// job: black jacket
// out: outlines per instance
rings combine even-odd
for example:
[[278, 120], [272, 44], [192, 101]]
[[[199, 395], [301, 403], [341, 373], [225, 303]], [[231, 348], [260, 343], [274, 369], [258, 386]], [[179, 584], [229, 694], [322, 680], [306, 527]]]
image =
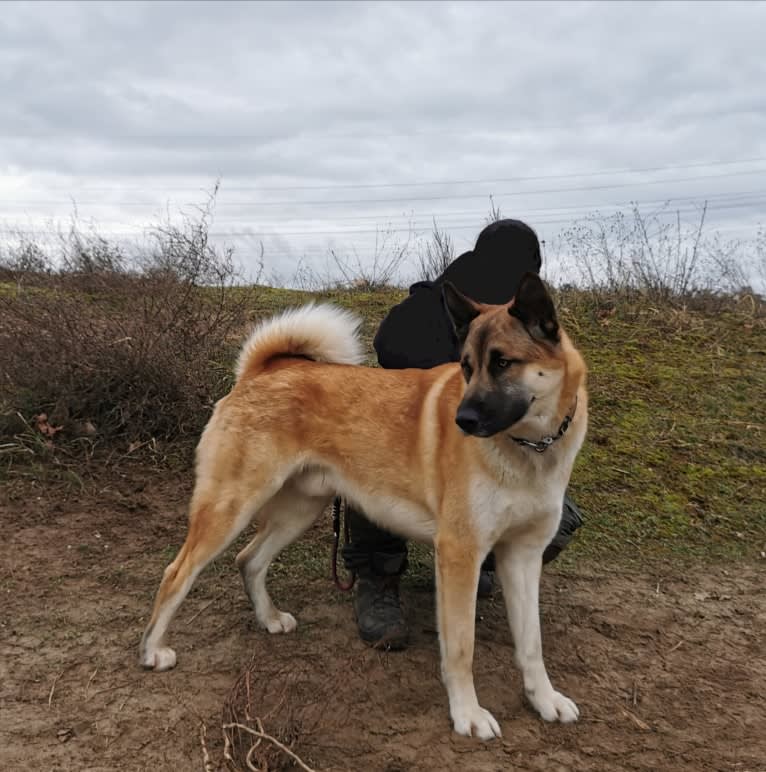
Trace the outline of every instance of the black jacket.
[[459, 359], [460, 350], [442, 295], [442, 283], [448, 279], [462, 292], [474, 300], [492, 304], [506, 303], [513, 297], [524, 274], [530, 272], [540, 273], [541, 261], [539, 243], [535, 232], [521, 221], [505, 219], [491, 224], [481, 232], [474, 248], [455, 259], [440, 277], [433, 281], [424, 281], [413, 284], [408, 297], [392, 309], [380, 325], [374, 340], [374, 345], [380, 366], [388, 369], [429, 368]]

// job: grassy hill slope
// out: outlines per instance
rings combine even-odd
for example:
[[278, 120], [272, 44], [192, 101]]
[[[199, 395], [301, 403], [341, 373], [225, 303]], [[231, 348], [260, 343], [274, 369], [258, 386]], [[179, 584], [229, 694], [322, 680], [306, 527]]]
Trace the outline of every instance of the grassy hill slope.
[[[558, 293], [560, 319], [589, 363], [590, 431], [574, 472], [570, 491], [588, 521], [575, 547], [565, 553], [565, 561], [606, 552], [639, 556], [760, 556], [766, 547], [766, 321], [753, 298], [731, 299], [697, 311], [634, 299], [605, 300], [576, 290]], [[360, 313], [364, 319], [362, 332], [369, 354], [368, 364], [376, 364], [370, 341], [387, 310], [406, 295], [404, 291], [310, 293], [272, 288], [258, 288], [248, 314], [252, 320], [311, 299], [330, 300]], [[192, 433], [175, 441], [187, 457], [196, 435]], [[210, 366], [227, 369], [235, 347]], [[11, 472], [20, 463], [17, 455], [4, 467]], [[6, 402], [5, 411], [19, 408]]]

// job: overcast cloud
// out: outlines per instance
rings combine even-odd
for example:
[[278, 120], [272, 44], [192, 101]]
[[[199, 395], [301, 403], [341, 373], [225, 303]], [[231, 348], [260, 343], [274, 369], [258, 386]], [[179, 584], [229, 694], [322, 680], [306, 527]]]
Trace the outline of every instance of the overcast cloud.
[[73, 198], [83, 219], [94, 219], [102, 230], [122, 234], [140, 229], [164, 212], [200, 203], [217, 178], [222, 179], [214, 231], [235, 244], [246, 266], [262, 240], [270, 268], [289, 278], [301, 258], [322, 267], [328, 247], [355, 248], [362, 259], [369, 259], [377, 230], [392, 227], [400, 239], [427, 231], [433, 217], [453, 236], [459, 251], [470, 246], [483, 224], [492, 194], [504, 215], [524, 218], [548, 241], [575, 218], [597, 208], [606, 214], [633, 200], [653, 206], [668, 198], [692, 218], [695, 204], [709, 198], [709, 226], [736, 237], [753, 238], [766, 206], [766, 3], [638, 3], [70, 3], [4, 3], [0, 26], [0, 216], [6, 225], [44, 231], [71, 215]]

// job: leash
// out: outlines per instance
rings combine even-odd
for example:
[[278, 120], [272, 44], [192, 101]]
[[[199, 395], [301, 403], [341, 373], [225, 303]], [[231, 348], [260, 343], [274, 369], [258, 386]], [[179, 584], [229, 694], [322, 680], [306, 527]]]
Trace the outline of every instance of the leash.
[[[341, 512], [342, 501], [340, 497], [335, 497], [333, 501], [332, 510], [333, 528], [334, 540], [332, 552], [332, 576], [334, 583], [338, 589], [344, 592], [350, 591], [353, 587], [357, 578], [356, 572], [352, 570], [349, 573], [350, 578], [345, 582], [340, 579], [338, 575], [337, 561], [340, 536]], [[344, 543], [348, 544], [350, 539], [349, 527], [347, 517], [344, 521]]]

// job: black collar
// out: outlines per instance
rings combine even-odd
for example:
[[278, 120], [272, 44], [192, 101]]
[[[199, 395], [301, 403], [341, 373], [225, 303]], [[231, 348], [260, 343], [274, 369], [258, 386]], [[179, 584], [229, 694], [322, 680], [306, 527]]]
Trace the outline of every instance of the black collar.
[[568, 429], [573, 419], [577, 405], [577, 396], [576, 398], [573, 407], [565, 417], [559, 427], [558, 432], [554, 435], [545, 436], [538, 442], [512, 436], [511, 439], [520, 445], [532, 448], [538, 453], [542, 453], [550, 447], [554, 442], [562, 437]]

